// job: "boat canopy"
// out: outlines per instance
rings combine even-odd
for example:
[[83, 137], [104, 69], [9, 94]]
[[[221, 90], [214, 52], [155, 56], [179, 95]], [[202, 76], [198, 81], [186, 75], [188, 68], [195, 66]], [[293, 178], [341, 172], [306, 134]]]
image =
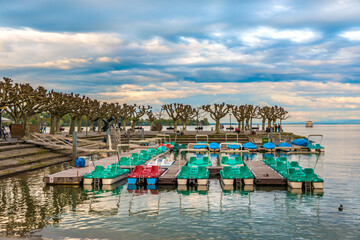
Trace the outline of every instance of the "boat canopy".
[[202, 142], [198, 142], [195, 146], [194, 144], [194, 149], [202, 149], [206, 148], [207, 144], [205, 142], [203, 146], [202, 144], [201, 146]]
[[248, 142], [244, 144], [243, 145], [244, 148], [253, 149], [257, 149], [257, 146], [254, 144], [250, 142]]
[[221, 146], [217, 143], [215, 142], [213, 142], [209, 144], [209, 148], [212, 149], [219, 149], [220, 147]]
[[235, 143], [231, 144], [229, 144], [227, 145], [228, 149], [237, 149], [241, 148], [241, 144]]
[[306, 139], [296, 139], [291, 142], [293, 145], [297, 145], [306, 147], [309, 143], [309, 140], [305, 138]]
[[266, 143], [262, 146], [267, 149], [272, 149], [276, 148], [276, 145], [270, 142]]
[[292, 145], [286, 142], [282, 142], [278, 144], [278, 147], [294, 147]]

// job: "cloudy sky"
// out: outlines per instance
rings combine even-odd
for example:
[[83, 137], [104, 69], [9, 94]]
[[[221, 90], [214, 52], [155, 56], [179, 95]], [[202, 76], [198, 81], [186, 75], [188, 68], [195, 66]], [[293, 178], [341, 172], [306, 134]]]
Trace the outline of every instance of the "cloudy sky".
[[164, 103], [181, 102], [194, 105], [225, 102], [235, 104], [282, 105], [293, 114], [291, 121], [360, 119], [360, 2], [348, 0], [336, 1], [331, 0], [273, 1], [212, 1], [134, 0], [130, 1], [110, 0], [97, 1], [83, 0], [40, 1], [36, 0], [0, 1], [0, 72], [2, 76], [10, 77], [16, 82], [29, 82], [35, 86], [42, 85], [49, 89], [67, 92], [77, 92], [103, 101], [149, 104], [158, 106]]

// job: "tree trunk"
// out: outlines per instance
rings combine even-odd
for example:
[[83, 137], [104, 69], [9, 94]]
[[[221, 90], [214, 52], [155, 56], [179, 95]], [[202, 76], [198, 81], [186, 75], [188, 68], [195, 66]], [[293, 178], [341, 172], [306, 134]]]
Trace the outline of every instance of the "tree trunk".
[[187, 127], [186, 122], [185, 120], [183, 123], [183, 131], [187, 130], [186, 129], [186, 125]]
[[82, 116], [80, 116], [76, 119], [78, 120], [77, 124], [78, 123], [77, 125], [78, 133], [81, 133], [82, 132], [81, 125]]
[[242, 119], [241, 122], [241, 126], [242, 124], [241, 130], [243, 130], [244, 132], [245, 128], [245, 119]]
[[248, 130], [252, 131], [252, 120], [254, 119], [250, 118], [250, 129]]
[[178, 121], [174, 120], [174, 133], [178, 132], [177, 131], [177, 122]]
[[247, 118], [246, 120], [246, 124], [247, 130], [249, 130], [250, 120], [250, 118]]
[[268, 119], [268, 127], [271, 127], [271, 119]]
[[126, 131], [126, 120], [124, 120], [122, 121], [123, 127], [123, 131]]
[[76, 116], [72, 116], [71, 119], [69, 133], [69, 135], [72, 135], [75, 130], [76, 120]]
[[265, 131], [266, 118], [262, 118], [262, 131]]
[[154, 121], [151, 121], [150, 131], [152, 131], [154, 123]]
[[275, 128], [276, 120], [278, 119], [272, 119], [272, 123], [274, 128]]
[[98, 133], [101, 133], [102, 121], [102, 120], [100, 117], [98, 120]]
[[238, 121], [238, 129], [241, 130], [241, 121]]
[[135, 128], [137, 120], [136, 122], [135, 118], [132, 122], [131, 127], [132, 132], [135, 132]]
[[28, 116], [24, 115], [23, 114], [24, 127], [23, 131], [24, 139], [28, 139], [29, 137], [29, 127], [28, 120]]
[[217, 134], [220, 133], [220, 119], [216, 119], [216, 132]]
[[56, 122], [56, 118], [54, 114], [51, 114], [50, 125], [50, 134], [53, 135], [55, 134]]
[[116, 128], [120, 128], [120, 118], [118, 117], [114, 117], [115, 127]]
[[89, 120], [90, 124], [90, 127], [89, 132], [94, 132], [94, 120]]
[[55, 133], [58, 132], [60, 132], [61, 121], [61, 117], [60, 116], [56, 116], [56, 126]]

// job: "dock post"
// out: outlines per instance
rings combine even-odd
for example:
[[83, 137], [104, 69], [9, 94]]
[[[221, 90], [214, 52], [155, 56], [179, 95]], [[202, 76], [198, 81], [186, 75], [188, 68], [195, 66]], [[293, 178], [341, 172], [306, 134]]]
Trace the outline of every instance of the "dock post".
[[77, 158], [77, 133], [78, 132], [74, 131], [72, 137], [73, 135], [73, 160], [76, 160]]

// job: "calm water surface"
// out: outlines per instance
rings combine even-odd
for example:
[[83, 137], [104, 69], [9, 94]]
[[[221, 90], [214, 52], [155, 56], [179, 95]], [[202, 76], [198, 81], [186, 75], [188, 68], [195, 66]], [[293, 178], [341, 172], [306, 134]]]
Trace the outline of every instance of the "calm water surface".
[[[306, 239], [360, 239], [359, 221], [360, 217], [360, 158], [360, 125], [316, 125], [311, 130], [299, 125], [284, 126], [285, 131], [292, 131], [297, 134], [306, 136], [317, 133], [324, 135], [323, 143], [327, 152], [317, 161], [316, 156], [291, 156], [291, 160], [299, 160], [302, 167], [316, 167], [316, 171], [325, 179], [325, 187], [323, 192], [293, 192], [283, 188], [263, 188], [257, 187], [251, 191], [241, 190], [223, 191], [217, 179], [210, 180], [209, 189], [184, 189], [170, 188], [129, 190], [126, 183], [120, 183], [110, 189], [88, 189], [71, 187], [45, 186], [42, 181], [43, 175], [61, 170], [64, 166], [56, 166], [0, 180], [0, 237], [20, 237], [52, 239], [70, 239], [74, 238], [101, 239], [197, 239], [201, 238], [220, 239], [243, 239], [250, 238], [287, 239], [291, 238]], [[340, 204], [344, 206], [344, 212], [337, 211]], [[259, 154], [253, 158], [262, 159]]]

